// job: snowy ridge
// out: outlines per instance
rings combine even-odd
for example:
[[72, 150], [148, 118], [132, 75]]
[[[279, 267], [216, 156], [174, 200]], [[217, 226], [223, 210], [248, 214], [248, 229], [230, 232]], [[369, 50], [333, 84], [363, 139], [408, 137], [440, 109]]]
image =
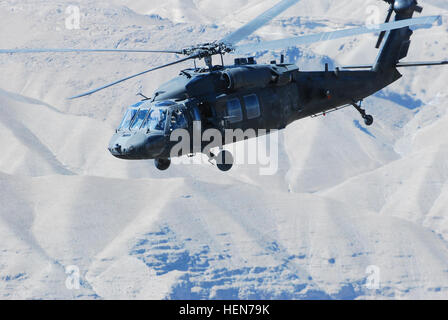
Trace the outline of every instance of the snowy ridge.
[[[177, 67], [155, 73], [82, 100], [67, 102], [66, 97], [175, 58], [157, 55], [57, 55], [20, 56], [0, 56], [0, 141], [3, 148], [0, 157], [0, 297], [4, 299], [21, 298], [97, 299], [130, 298], [157, 299], [198, 298], [283, 299], [448, 298], [448, 168], [446, 68], [403, 69], [404, 78], [386, 90], [366, 100], [364, 106], [376, 119], [374, 127], [364, 128], [355, 110], [348, 109], [317, 119], [306, 119], [291, 126], [281, 135], [279, 170], [275, 176], [258, 176], [258, 167], [242, 166], [225, 175], [210, 166], [175, 166], [167, 173], [158, 173], [151, 162], [128, 162], [116, 160], [108, 154], [107, 145], [125, 106], [135, 102], [138, 90], [150, 94], [160, 83], [177, 75]], [[120, 1], [106, 2], [83, 0], [78, 2], [82, 13], [81, 30], [65, 30], [64, 23], [67, 1], [7, 0], [0, 4], [0, 36], [3, 47], [99, 47], [173, 49], [194, 43], [218, 39], [272, 5], [275, 1], [150, 1]], [[250, 41], [323, 31], [364, 23], [365, 8], [369, 3], [353, 1], [304, 0], [251, 37]], [[373, 62], [377, 53], [374, 35], [287, 50], [287, 58], [305, 70], [322, 69], [326, 61], [332, 66]], [[447, 27], [446, 23], [433, 29], [416, 31], [408, 60], [434, 60], [447, 58]], [[81, 271], [81, 290], [67, 290], [65, 267], [74, 265]], [[381, 271], [381, 287], [377, 290], [368, 290], [366, 268], [377, 265]], [[427, 14], [444, 14], [448, 8], [443, 1], [421, 0]], [[278, 51], [256, 57], [261, 63], [278, 57]]]

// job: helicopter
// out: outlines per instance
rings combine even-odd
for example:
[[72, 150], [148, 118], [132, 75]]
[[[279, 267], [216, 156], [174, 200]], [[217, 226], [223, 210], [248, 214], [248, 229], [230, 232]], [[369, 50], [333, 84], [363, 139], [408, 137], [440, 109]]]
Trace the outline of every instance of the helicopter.
[[[185, 57], [164, 65], [158, 66], [70, 98], [78, 99], [148, 73], [191, 60], [195, 62], [195, 67], [182, 70], [179, 76], [160, 86], [151, 97], [139, 94], [143, 99], [128, 108], [110, 142], [109, 151], [116, 158], [128, 160], [155, 160], [156, 168], [163, 171], [169, 169], [172, 157], [191, 156], [197, 153], [204, 153], [223, 172], [229, 171], [234, 165], [233, 154], [223, 149], [224, 145], [247, 139], [244, 135], [231, 141], [218, 139], [212, 143], [200, 141], [199, 146], [194, 145], [193, 138], [189, 142], [190, 147], [174, 154], [172, 150], [177, 142], [170, 138], [176, 130], [184, 130], [194, 137], [196, 129], [202, 132], [213, 129], [223, 133], [227, 130], [263, 129], [267, 132], [284, 129], [290, 124], [303, 118], [314, 117], [352, 106], [359, 112], [368, 127], [375, 121], [361, 106], [363, 100], [393, 83], [402, 77], [397, 68], [424, 66], [447, 65], [448, 61], [422, 62], [401, 62], [408, 54], [413, 32], [410, 27], [431, 27], [441, 16], [434, 16], [413, 18], [415, 12], [421, 13], [423, 9], [415, 0], [382, 0], [390, 5], [385, 23], [372, 26], [361, 27], [277, 40], [238, 45], [240, 42], [300, 0], [282, 0], [273, 7], [221, 40], [193, 46], [179, 50], [130, 50], [108, 49], [0, 49], [0, 53], [16, 54], [25, 53], [74, 53], [78, 52], [97, 53], [161, 53], [181, 55]], [[260, 64], [249, 54], [262, 51], [277, 50], [318, 42], [360, 35], [369, 33], [380, 33], [376, 48], [380, 50], [376, 61], [373, 65], [350, 66], [329, 70], [327, 63], [323, 71], [302, 72], [295, 64], [287, 64], [283, 54], [279, 62], [273, 61], [269, 64]], [[245, 56], [234, 60], [234, 65], [225, 65], [223, 56], [230, 53]], [[221, 56], [221, 64], [213, 65], [213, 56]], [[197, 68], [196, 61], [204, 59], [205, 67]], [[214, 147], [219, 148], [217, 156], [210, 150]], [[393, 13], [396, 19], [391, 23]]]

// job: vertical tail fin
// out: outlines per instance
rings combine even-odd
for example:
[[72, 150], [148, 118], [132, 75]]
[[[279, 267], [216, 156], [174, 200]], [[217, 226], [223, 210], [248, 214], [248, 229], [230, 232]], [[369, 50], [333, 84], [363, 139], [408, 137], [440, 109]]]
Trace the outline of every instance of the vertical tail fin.
[[[386, 71], [395, 68], [399, 61], [407, 56], [411, 42], [412, 30], [408, 27], [405, 28], [389, 31], [385, 42], [382, 47], [376, 62], [373, 68], [374, 71]], [[423, 8], [419, 6], [416, 0], [384, 0], [391, 5], [387, 20], [391, 19], [392, 12], [395, 12], [395, 20], [397, 21], [412, 18], [415, 12], [422, 12]], [[377, 44], [378, 48], [386, 34], [381, 34]]]

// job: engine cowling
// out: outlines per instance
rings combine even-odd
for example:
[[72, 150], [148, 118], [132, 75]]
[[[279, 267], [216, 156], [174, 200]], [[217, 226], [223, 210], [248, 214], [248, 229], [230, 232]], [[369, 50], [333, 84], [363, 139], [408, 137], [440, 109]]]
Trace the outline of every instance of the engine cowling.
[[226, 70], [223, 74], [224, 79], [226, 82], [227, 88], [232, 90], [244, 88], [264, 87], [276, 80], [276, 76], [270, 68], [261, 68], [241, 67]]

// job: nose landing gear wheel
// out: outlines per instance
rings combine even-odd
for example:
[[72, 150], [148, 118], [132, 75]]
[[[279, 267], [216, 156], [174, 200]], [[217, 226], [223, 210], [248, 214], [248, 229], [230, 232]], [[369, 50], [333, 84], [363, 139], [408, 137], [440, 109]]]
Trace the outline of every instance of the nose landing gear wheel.
[[169, 168], [171, 164], [171, 160], [169, 159], [156, 159], [155, 161], [155, 165], [158, 170], [163, 171], [167, 170]]
[[216, 158], [217, 166], [220, 171], [225, 172], [226, 172], [232, 169], [234, 162], [233, 154], [228, 151], [224, 150], [220, 152]]

